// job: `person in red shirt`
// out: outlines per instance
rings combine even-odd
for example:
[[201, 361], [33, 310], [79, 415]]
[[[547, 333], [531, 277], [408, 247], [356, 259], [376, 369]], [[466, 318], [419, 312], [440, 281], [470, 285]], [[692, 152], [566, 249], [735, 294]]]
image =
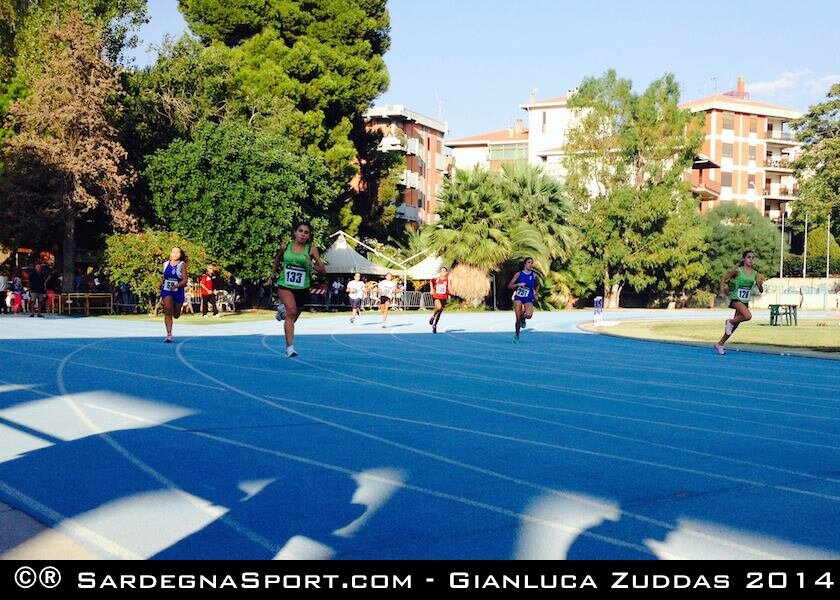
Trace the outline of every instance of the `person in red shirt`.
[[214, 269], [212, 265], [207, 265], [206, 273], [201, 276], [200, 281], [201, 307], [202, 315], [205, 319], [208, 315], [208, 304], [212, 304], [214, 318], [219, 316], [213, 282]]
[[431, 290], [435, 305], [435, 310], [428, 323], [432, 326], [433, 333], [436, 333], [439, 320], [444, 309], [450, 293], [448, 277], [448, 269], [445, 267], [441, 267], [437, 278], [433, 278], [430, 283]]

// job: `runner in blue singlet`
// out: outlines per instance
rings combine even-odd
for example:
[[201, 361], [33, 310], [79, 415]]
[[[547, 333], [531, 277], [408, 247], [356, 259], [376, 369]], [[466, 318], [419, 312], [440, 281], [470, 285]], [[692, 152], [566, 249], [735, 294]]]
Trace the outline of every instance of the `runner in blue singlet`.
[[163, 264], [163, 276], [160, 286], [166, 332], [165, 342], [172, 343], [172, 333], [173, 319], [179, 318], [181, 309], [184, 303], [186, 286], [188, 281], [187, 264], [187, 256], [180, 247], [172, 247], [170, 254], [170, 259]]
[[521, 269], [513, 276], [508, 285], [508, 289], [514, 290], [513, 298], [516, 321], [515, 330], [514, 343], [518, 343], [519, 339], [520, 329], [525, 326], [525, 321], [533, 316], [533, 305], [538, 288], [538, 282], [536, 273], [532, 271], [533, 263], [533, 259], [529, 257], [522, 262]]

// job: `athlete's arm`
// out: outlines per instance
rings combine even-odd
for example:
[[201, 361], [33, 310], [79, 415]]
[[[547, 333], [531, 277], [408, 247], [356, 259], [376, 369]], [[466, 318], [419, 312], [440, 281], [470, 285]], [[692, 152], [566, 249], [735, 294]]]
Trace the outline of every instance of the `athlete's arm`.
[[277, 276], [277, 270], [279, 266], [286, 248], [283, 244], [278, 250], [278, 251], [273, 262], [272, 269], [271, 273], [268, 279], [267, 283], [274, 283]]
[[517, 272], [512, 278], [507, 286], [507, 288], [512, 290], [524, 284], [518, 283], [517, 284], [517, 280], [519, 276], [519, 272]]
[[176, 287], [180, 288], [186, 288], [189, 279], [188, 272], [188, 263], [185, 259], [183, 262], [183, 269], [181, 279]]
[[724, 275], [722, 279], [721, 277], [720, 284], [719, 295], [722, 297], [726, 297], [726, 287], [728, 282], [738, 274], [738, 269], [739, 268], [735, 267]]
[[325, 266], [320, 257], [319, 251], [316, 247], [312, 246], [310, 251], [310, 255], [312, 259], [312, 263], [313, 267], [319, 274], [324, 275], [326, 274], [326, 270]]
[[763, 293], [763, 289], [764, 277], [759, 273], [757, 273], [756, 280], [756, 285], [760, 293]]

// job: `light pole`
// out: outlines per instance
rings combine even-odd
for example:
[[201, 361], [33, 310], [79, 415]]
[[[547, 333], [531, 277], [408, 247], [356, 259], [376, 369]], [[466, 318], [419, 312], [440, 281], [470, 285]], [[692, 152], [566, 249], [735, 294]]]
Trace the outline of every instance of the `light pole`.
[[807, 244], [808, 240], [808, 215], [806, 212], [805, 219], [805, 233], [804, 242], [803, 265], [803, 272], [802, 276], [804, 280], [807, 276], [807, 252], [808, 248]]

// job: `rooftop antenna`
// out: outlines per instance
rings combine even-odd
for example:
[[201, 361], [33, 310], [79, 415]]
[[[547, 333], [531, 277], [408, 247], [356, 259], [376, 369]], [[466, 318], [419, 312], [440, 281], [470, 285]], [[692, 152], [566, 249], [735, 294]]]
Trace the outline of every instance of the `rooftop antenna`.
[[717, 76], [713, 76], [712, 78], [711, 76], [711, 80], [714, 84], [714, 94], [717, 94], [718, 88], [718, 78]]

